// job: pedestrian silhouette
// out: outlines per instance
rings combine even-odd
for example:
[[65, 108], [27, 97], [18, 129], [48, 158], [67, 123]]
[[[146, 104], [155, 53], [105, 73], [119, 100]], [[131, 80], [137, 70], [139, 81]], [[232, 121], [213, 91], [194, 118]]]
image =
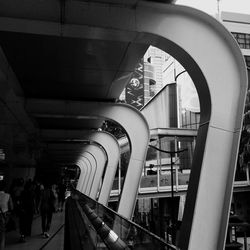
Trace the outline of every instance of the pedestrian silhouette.
[[52, 190], [50, 185], [48, 183], [44, 183], [44, 190], [41, 191], [40, 209], [42, 224], [42, 233], [44, 238], [48, 238], [50, 236], [49, 233], [50, 228], [52, 219], [53, 212], [55, 212], [55, 197]]

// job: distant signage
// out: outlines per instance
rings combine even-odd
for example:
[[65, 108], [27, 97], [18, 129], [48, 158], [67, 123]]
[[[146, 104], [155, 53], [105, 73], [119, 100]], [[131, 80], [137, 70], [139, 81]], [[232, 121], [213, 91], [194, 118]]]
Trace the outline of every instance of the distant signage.
[[144, 67], [143, 60], [141, 60], [137, 65], [130, 81], [127, 85], [125, 95], [126, 103], [131, 105], [138, 109], [138, 110], [142, 108], [144, 105]]

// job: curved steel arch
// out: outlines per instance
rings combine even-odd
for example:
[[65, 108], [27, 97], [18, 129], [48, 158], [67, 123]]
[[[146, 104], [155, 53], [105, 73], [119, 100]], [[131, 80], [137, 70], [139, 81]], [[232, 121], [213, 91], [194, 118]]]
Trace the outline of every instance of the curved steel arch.
[[[124, 128], [127, 133], [131, 147], [131, 152], [129, 164], [126, 175], [117, 212], [125, 217], [130, 218], [132, 217], [142, 172], [144, 166], [146, 155], [149, 139], [149, 131], [147, 123], [145, 119], [139, 111], [128, 105], [119, 103], [91, 102], [80, 102], [76, 101], [66, 102], [58, 100], [49, 100], [29, 99], [26, 108], [35, 116], [43, 116], [47, 117], [51, 116], [56, 117], [72, 117], [77, 116], [78, 118], [95, 117], [99, 117], [116, 121]], [[131, 124], [130, 118], [133, 122]]]
[[[90, 181], [86, 188], [86, 194], [90, 196], [92, 199], [96, 199], [97, 194], [99, 186], [100, 186], [101, 178], [103, 172], [107, 162], [106, 153], [104, 153], [104, 150], [97, 145], [93, 144], [87, 148], [87, 151], [93, 155], [94, 155], [95, 159], [96, 159], [97, 167], [95, 173], [89, 177]], [[83, 154], [85, 153], [84, 151]]]
[[[118, 143], [114, 136], [109, 133], [101, 131], [97, 131], [93, 132], [90, 132], [84, 137], [89, 140], [97, 143], [101, 145], [105, 151], [107, 155], [107, 164], [104, 176], [102, 185], [101, 186], [100, 192], [98, 200], [101, 204], [107, 205], [109, 197], [112, 187], [115, 176], [116, 170], [119, 162], [120, 152]], [[96, 175], [94, 179], [93, 186], [91, 189], [90, 196], [91, 197], [95, 199], [97, 195], [100, 182], [101, 182], [101, 178], [103, 174], [104, 168], [102, 168]]]
[[[188, 7], [173, 5], [154, 5], [144, 2], [140, 2], [136, 11], [136, 29], [140, 34], [141, 41], [148, 41], [152, 44], [168, 52], [177, 58], [180, 63], [185, 67], [193, 80], [199, 96], [201, 109], [201, 121], [194, 156], [182, 226], [179, 242], [180, 249], [200, 249], [201, 242], [204, 249], [223, 249], [225, 242], [225, 236], [231, 199], [238, 147], [240, 135], [247, 83], [247, 77], [244, 60], [238, 45], [223, 25], [210, 16], [202, 12]], [[205, 45], [209, 43], [209, 47]]]
[[[81, 156], [81, 157], [77, 162], [76, 164], [80, 167], [81, 171], [78, 181], [76, 189], [85, 194], [85, 191], [84, 184], [87, 183], [87, 178], [90, 174], [92, 167], [92, 166], [91, 162], [89, 158], [84, 156]], [[84, 163], [85, 168], [82, 167], [82, 164]]]
[[[106, 165], [107, 157], [106, 158], [106, 153], [104, 151], [97, 143], [93, 144], [85, 144], [83, 147], [79, 148], [79, 145], [69, 145], [67, 143], [63, 144], [57, 144], [59, 145], [53, 144], [57, 151], [58, 150], [67, 150], [68, 153], [70, 150], [74, 152], [77, 151], [80, 158], [76, 161], [78, 162], [83, 157], [88, 158], [91, 163], [91, 171], [85, 176], [84, 181], [81, 186], [78, 186], [79, 190], [80, 190], [85, 194], [89, 196], [94, 199], [96, 199], [96, 195], [98, 191], [98, 188], [100, 185], [101, 176]], [[80, 173], [80, 178], [82, 178], [81, 175]]]
[[[98, 202], [102, 203], [103, 205], [107, 205], [109, 197], [112, 187], [115, 176], [116, 171], [119, 163], [120, 152], [120, 148], [116, 138], [111, 134], [105, 131], [80, 130], [54, 130], [48, 129], [41, 131], [41, 135], [44, 140], [52, 140], [56, 139], [61, 141], [74, 140], [78, 141], [83, 140], [87, 140], [91, 142], [95, 142], [102, 146], [106, 153], [108, 159], [106, 168], [98, 199]], [[90, 197], [96, 197], [98, 192], [99, 185], [103, 172], [100, 172], [100, 174], [95, 176], [93, 186], [91, 190]]]
[[[62, 144], [60, 149], [56, 149], [56, 158], [60, 158], [60, 161], [73, 163], [80, 167], [85, 158], [85, 169], [79, 168], [82, 170], [78, 179], [77, 190], [87, 195], [89, 194], [87, 192], [86, 194], [87, 187], [91, 186], [97, 169], [97, 161], [94, 155], [92, 152], [88, 152], [86, 148], [87, 145], [83, 146], [82, 148], [78, 148], [78, 147], [74, 149], [70, 146], [66, 144], [65, 143], [63, 148], [62, 149]], [[55, 157], [55, 152], [53, 154]]]
[[79, 145], [73, 144], [74, 145], [65, 143], [63, 144], [58, 144], [54, 143], [51, 145], [49, 145], [50, 150], [55, 152], [61, 155], [63, 151], [63, 156], [61, 156], [61, 158], [63, 157], [67, 159], [72, 153], [74, 156], [74, 158], [79, 158], [74, 162], [76, 163], [78, 162], [84, 157], [88, 159], [91, 167], [90, 169], [91, 170], [86, 172], [86, 176], [85, 177], [81, 177], [82, 173], [84, 172], [81, 173], [79, 178], [80, 178], [82, 182], [82, 178], [84, 178], [82, 184], [77, 186], [77, 189], [87, 195], [90, 195], [91, 188], [93, 187], [93, 184], [96, 173], [103, 170], [105, 166], [106, 162], [106, 155], [101, 148], [97, 145], [89, 144], [85, 144], [84, 143], [82, 147], [79, 147]]
[[[213, 18], [200, 11], [182, 6], [158, 4], [140, 1], [135, 8], [129, 10], [128, 19], [117, 22], [115, 26], [117, 30], [138, 33], [133, 42], [152, 44], [168, 52], [177, 58], [187, 70], [195, 83], [200, 100], [201, 110], [201, 124], [198, 135], [189, 187], [184, 214], [179, 245], [182, 249], [199, 249], [202, 242], [203, 249], [223, 249], [227, 224], [238, 148], [247, 83], [247, 77], [244, 60], [238, 46], [228, 31], [218, 22]], [[143, 157], [133, 158], [136, 167], [129, 168], [126, 178], [121, 200], [118, 211], [127, 217], [132, 215], [136, 195], [148, 140], [148, 136], [142, 143], [134, 142], [146, 133], [140, 133], [140, 129], [132, 129], [133, 124], [129, 124], [126, 115], [122, 114], [122, 105], [117, 108], [117, 104], [97, 103], [86, 103], [47, 101], [28, 101], [28, 110], [40, 113], [46, 112], [51, 115], [97, 116], [118, 121], [127, 131], [131, 141], [132, 151], [141, 148]], [[128, 26], [126, 21], [130, 18], [134, 20]], [[141, 123], [136, 118], [133, 123]], [[133, 172], [136, 171], [136, 178]], [[223, 94], [227, 90], [227, 95]]]

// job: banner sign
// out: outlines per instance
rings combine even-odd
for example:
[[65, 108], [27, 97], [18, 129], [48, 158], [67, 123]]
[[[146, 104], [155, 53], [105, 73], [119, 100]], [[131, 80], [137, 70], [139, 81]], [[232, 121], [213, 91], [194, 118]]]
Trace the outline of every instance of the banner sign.
[[144, 105], [144, 69], [143, 58], [137, 65], [131, 79], [130, 80], [126, 87], [125, 96], [126, 103], [131, 105], [138, 109], [138, 110], [142, 108]]

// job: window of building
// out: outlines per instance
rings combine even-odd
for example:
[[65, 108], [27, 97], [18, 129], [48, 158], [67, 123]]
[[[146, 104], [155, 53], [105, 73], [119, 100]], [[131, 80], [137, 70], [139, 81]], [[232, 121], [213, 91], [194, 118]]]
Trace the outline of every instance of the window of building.
[[237, 41], [241, 49], [250, 49], [250, 34], [240, 33], [232, 32], [232, 34]]

